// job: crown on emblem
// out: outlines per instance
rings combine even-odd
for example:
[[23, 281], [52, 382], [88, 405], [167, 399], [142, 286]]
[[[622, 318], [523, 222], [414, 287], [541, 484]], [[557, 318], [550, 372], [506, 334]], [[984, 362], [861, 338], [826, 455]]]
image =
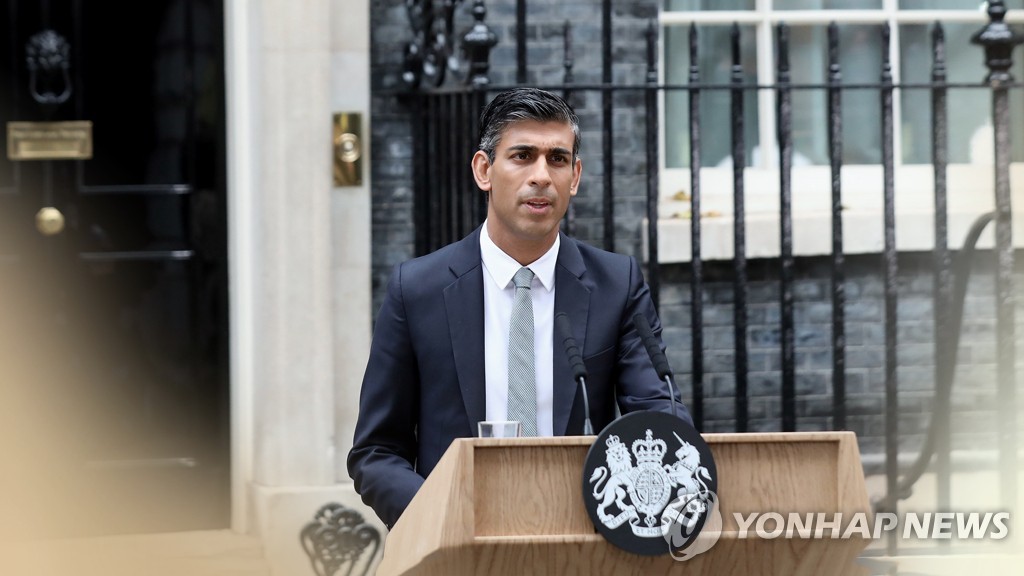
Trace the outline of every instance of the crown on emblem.
[[652, 432], [648, 428], [645, 440], [637, 440], [632, 443], [632, 451], [636, 457], [638, 466], [642, 463], [650, 463], [661, 464], [664, 455], [666, 451], [666, 443], [659, 439], [653, 439]]
[[621, 445], [621, 441], [617, 435], [610, 435], [606, 440], [607, 447], [612, 448]]

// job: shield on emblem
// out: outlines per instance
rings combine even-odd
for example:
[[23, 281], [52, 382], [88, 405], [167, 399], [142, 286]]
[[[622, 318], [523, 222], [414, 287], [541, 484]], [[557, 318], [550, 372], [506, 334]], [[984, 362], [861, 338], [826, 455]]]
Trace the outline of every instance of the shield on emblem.
[[662, 469], [651, 464], [647, 464], [642, 468], [637, 469], [633, 486], [635, 491], [631, 496], [637, 510], [649, 517], [657, 517], [665, 507], [670, 497], [670, 488], [668, 484], [667, 474]]

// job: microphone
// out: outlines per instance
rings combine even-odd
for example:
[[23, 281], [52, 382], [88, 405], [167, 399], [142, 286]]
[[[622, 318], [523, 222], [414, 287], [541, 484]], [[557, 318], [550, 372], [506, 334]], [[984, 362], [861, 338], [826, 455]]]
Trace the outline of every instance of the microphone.
[[672, 378], [673, 374], [666, 357], [660, 346], [657, 338], [653, 333], [652, 329], [646, 317], [639, 312], [633, 318], [633, 323], [659, 377], [668, 384], [672, 406], [672, 415], [678, 417], [675, 393], [676, 387]]
[[572, 334], [567, 313], [561, 312], [554, 317], [554, 325], [557, 337], [561, 339], [572, 371], [574, 380], [578, 382], [582, 388], [582, 393], [584, 404], [584, 435], [590, 435], [594, 434], [590, 418], [589, 401], [585, 381], [588, 374], [579, 349]]

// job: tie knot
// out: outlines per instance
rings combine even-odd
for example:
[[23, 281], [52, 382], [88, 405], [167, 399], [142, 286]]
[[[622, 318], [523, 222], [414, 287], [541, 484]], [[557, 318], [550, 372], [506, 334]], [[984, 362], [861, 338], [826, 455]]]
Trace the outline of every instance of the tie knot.
[[530, 288], [534, 275], [533, 271], [526, 267], [522, 267], [514, 274], [513, 281], [517, 289], [518, 288]]

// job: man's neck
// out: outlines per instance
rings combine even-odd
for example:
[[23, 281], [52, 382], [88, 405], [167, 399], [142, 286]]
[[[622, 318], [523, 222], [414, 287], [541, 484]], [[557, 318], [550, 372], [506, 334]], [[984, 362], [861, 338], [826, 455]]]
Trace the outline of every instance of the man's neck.
[[526, 266], [540, 259], [551, 247], [554, 244], [553, 240], [542, 245], [526, 247], [520, 245], [514, 249], [499, 245], [500, 248], [520, 264]]
[[526, 266], [538, 260], [551, 249], [557, 236], [557, 232], [548, 239], [536, 242], [528, 242], [518, 241], [513, 243], [505, 241], [504, 239], [495, 239], [488, 231], [488, 235], [497, 247], [521, 265]]

